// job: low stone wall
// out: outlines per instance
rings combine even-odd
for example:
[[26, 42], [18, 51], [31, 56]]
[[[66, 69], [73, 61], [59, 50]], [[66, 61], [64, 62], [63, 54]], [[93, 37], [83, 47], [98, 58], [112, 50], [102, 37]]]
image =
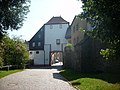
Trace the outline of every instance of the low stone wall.
[[92, 73], [96, 72], [99, 73], [106, 72], [104, 73], [112, 72], [117, 73], [119, 72], [120, 74], [120, 60], [104, 60], [100, 54], [100, 52], [99, 54], [100, 50], [105, 48], [105, 45], [103, 44], [99, 41], [94, 39], [87, 36], [85, 36], [85, 38], [78, 44], [74, 47], [74, 51], [71, 47], [65, 47], [64, 58], [63, 56], [64, 60], [64, 68], [71, 68], [77, 71], [84, 73]]

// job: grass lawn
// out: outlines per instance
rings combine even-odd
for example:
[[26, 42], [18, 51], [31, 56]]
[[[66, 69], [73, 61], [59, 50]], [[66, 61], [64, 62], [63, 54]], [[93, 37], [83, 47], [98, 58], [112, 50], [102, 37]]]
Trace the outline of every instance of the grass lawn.
[[60, 74], [66, 78], [73, 86], [79, 88], [81, 90], [120, 90], [120, 73], [119, 75], [117, 74], [118, 75], [114, 74], [83, 74], [77, 73], [71, 70], [61, 70]]
[[10, 70], [8, 71], [4, 70], [0, 70], [0, 78], [4, 77], [13, 73], [19, 72], [24, 70], [21, 69], [19, 70]]

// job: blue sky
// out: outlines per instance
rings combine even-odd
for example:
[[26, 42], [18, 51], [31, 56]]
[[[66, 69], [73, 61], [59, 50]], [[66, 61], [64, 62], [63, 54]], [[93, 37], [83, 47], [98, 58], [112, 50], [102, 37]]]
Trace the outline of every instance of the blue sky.
[[14, 35], [18, 36], [22, 36], [22, 39], [29, 41], [34, 35], [43, 25], [44, 24], [54, 16], [60, 16], [64, 18], [66, 20], [71, 23], [74, 18], [74, 16], [80, 14], [82, 11], [81, 6], [82, 8], [82, 4], [81, 1], [75, 0], [31, 0], [30, 12], [29, 12], [22, 28], [17, 31], [15, 31], [15, 30], [11, 32], [12, 31], [8, 32], [11, 34], [9, 34], [10, 36]]

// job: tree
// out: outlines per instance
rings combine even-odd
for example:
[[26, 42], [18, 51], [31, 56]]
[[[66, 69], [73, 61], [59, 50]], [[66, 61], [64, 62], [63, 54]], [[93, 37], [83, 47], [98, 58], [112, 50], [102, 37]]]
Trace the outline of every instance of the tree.
[[1, 60], [0, 61], [5, 65], [14, 65], [18, 67], [19, 68], [23, 68], [24, 64], [28, 61], [29, 57], [29, 54], [26, 48], [26, 45], [25, 45], [23, 40], [18, 37], [13, 37], [15, 38], [11, 39], [7, 36], [5, 35], [2, 40], [2, 43], [0, 44], [4, 44], [2, 46], [2, 55], [0, 52]]
[[0, 66], [2, 66], [4, 61], [3, 58], [4, 49], [3, 48], [3, 44], [1, 40], [0, 43]]
[[5, 30], [15, 30], [13, 29], [18, 30], [23, 24], [23, 22], [26, 17], [25, 17], [29, 11], [29, 8], [30, 4], [29, 6], [30, 0], [0, 0], [0, 39], [2, 38], [4, 33], [8, 31]]
[[83, 18], [84, 18], [92, 25], [93, 29], [92, 33], [91, 33], [93, 37], [100, 39], [101, 41], [108, 44], [109, 45], [106, 50], [107, 50], [108, 53], [105, 53], [107, 54], [109, 53], [110, 54], [106, 56], [111, 56], [113, 57], [114, 56], [117, 60], [120, 56], [119, 57], [120, 47], [120, 26], [119, 28], [120, 24], [120, 0], [81, 0], [83, 4], [82, 9], [83, 7], [83, 11], [81, 15], [79, 16]]

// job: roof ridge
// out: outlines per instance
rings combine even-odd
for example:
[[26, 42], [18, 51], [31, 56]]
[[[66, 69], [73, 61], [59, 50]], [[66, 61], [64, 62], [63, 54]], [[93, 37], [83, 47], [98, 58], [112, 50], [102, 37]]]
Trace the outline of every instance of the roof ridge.
[[65, 20], [60, 16], [55, 16], [54, 18], [54, 16], [45, 24], [60, 24], [69, 23]]

